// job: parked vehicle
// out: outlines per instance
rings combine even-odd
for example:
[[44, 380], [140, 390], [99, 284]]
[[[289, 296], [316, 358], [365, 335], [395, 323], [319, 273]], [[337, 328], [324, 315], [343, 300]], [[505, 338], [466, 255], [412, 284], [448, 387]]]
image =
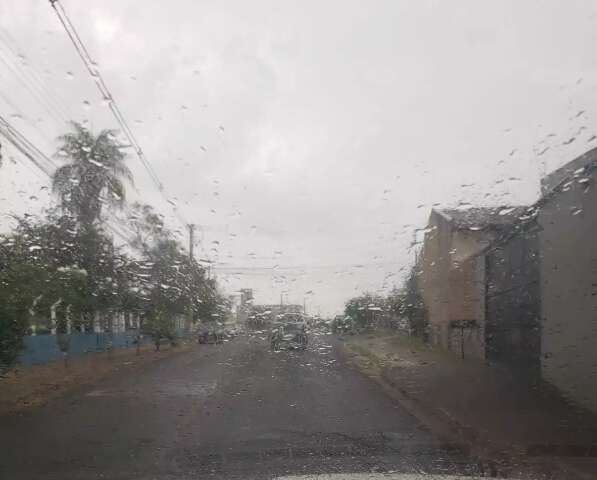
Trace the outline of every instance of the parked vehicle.
[[284, 322], [275, 326], [270, 336], [271, 348], [275, 351], [285, 349], [287, 350], [292, 349], [306, 350], [308, 343], [308, 339], [306, 325], [304, 322]]
[[219, 344], [223, 342], [224, 338], [224, 333], [222, 327], [221, 329], [219, 325], [216, 324], [212, 325], [208, 325], [202, 326], [198, 333], [198, 343], [203, 344]]

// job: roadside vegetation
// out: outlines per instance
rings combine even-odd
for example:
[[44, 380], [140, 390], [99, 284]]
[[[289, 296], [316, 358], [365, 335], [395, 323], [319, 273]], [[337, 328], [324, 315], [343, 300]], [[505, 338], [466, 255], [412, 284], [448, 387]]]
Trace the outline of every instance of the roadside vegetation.
[[[11, 368], [23, 347], [24, 336], [29, 332], [44, 333], [54, 331], [61, 340], [60, 349], [68, 350], [68, 332], [92, 332], [99, 312], [108, 332], [113, 313], [134, 313], [142, 319], [141, 331], [152, 336], [158, 349], [161, 339], [174, 339], [173, 315], [184, 315], [190, 323], [217, 313], [223, 300], [214, 280], [208, 279], [204, 269], [185, 252], [181, 243], [166, 226], [162, 217], [150, 205], [138, 203], [128, 206], [126, 202], [126, 189], [133, 181], [122, 146], [117, 142], [116, 132], [106, 129], [95, 135], [81, 124], [73, 123], [71, 131], [59, 137], [59, 146], [55, 156], [63, 163], [53, 174], [52, 185], [56, 203], [47, 207], [40, 216], [13, 216], [13, 229], [0, 236], [0, 375]], [[117, 210], [126, 211], [127, 223], [134, 233], [132, 243], [121, 246], [116, 245], [106, 214]]]

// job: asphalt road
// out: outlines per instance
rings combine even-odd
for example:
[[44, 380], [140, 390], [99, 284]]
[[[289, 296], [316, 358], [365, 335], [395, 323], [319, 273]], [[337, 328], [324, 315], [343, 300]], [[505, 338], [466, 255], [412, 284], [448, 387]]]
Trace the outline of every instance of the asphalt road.
[[346, 364], [332, 336], [312, 337], [307, 351], [270, 352], [266, 339], [255, 336], [240, 336], [223, 345], [198, 345], [192, 350], [131, 371], [124, 371], [25, 414], [0, 418], [0, 479], [76, 479], [265, 478], [292, 473], [393, 471], [397, 472], [462, 473], [473, 471], [476, 463], [459, 448], [443, 445], [373, 381]]

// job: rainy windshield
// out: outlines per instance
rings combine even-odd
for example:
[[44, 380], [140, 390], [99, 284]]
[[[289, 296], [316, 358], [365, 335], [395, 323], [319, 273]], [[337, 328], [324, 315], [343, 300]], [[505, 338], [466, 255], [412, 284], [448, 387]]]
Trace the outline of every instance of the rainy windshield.
[[300, 0], [176, 0], [1, 0], [0, 15], [0, 478], [13, 479], [403, 479], [473, 479], [564, 480], [596, 478], [597, 464], [597, 65], [597, 3], [586, 0]]

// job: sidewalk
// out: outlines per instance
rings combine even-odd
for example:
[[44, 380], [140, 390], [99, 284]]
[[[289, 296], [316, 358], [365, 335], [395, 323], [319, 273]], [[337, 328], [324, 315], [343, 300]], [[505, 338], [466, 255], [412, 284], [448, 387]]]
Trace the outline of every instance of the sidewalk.
[[24, 367], [19, 367], [13, 370], [4, 378], [0, 378], [0, 415], [16, 413], [26, 409], [42, 405], [53, 398], [64, 394], [83, 385], [93, 383], [110, 374], [123, 369], [129, 369], [167, 357], [178, 352], [186, 351], [193, 344], [189, 340], [174, 348], [163, 346], [161, 351], [155, 351], [153, 345], [147, 345], [141, 348], [138, 356], [135, 348], [117, 349], [109, 352], [93, 353], [69, 360], [68, 365], [61, 361], [52, 362], [47, 364]]
[[471, 359], [462, 360], [451, 352], [431, 348], [412, 338], [395, 334], [344, 337], [344, 347], [358, 367], [392, 389], [411, 412], [431, 428], [443, 435], [468, 444], [473, 451], [489, 458], [508, 459], [510, 464], [531, 464], [546, 472], [558, 470], [560, 475], [554, 478], [597, 478], [597, 416], [570, 404], [551, 387], [538, 379], [524, 378], [503, 367], [487, 365], [479, 360]]

